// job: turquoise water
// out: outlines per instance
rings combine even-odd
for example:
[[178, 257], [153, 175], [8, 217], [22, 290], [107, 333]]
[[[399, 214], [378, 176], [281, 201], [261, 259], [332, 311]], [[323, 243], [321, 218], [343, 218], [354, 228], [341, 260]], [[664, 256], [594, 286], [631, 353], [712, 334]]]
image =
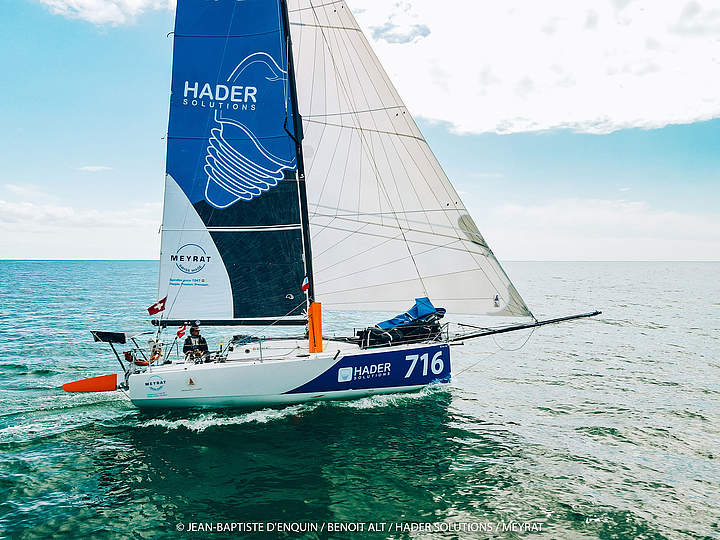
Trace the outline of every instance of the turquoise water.
[[[153, 262], [0, 262], [0, 536], [15, 538], [50, 537], [225, 537], [219, 533], [187, 532], [192, 523], [243, 522], [321, 523], [334, 522], [415, 522], [445, 525], [447, 531], [363, 533], [362, 538], [720, 538], [720, 263], [507, 263], [508, 273], [539, 318], [602, 309], [600, 318], [539, 329], [527, 340], [529, 332], [487, 338], [453, 349], [454, 383], [417, 394], [254, 411], [140, 413], [119, 394], [69, 395], [58, 389], [63, 382], [115, 371], [115, 360], [102, 345], [91, 342], [90, 329], [143, 330], [145, 307], [155, 301], [156, 268]], [[349, 538], [355, 534], [322, 532], [259, 534], [264, 537]], [[536, 531], [507, 530], [512, 522], [535, 524]], [[352, 318], [326, 316], [326, 326], [349, 324]], [[448, 527], [474, 523], [475, 531], [454, 532]], [[491, 524], [493, 532], [478, 531], [478, 524]], [[220, 337], [207, 330], [211, 343]]]

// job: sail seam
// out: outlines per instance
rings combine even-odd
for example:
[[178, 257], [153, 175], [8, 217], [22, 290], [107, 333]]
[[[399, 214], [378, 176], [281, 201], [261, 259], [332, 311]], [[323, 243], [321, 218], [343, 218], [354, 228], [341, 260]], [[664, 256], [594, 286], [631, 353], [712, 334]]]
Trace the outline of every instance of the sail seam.
[[[368, 267], [339, 276], [334, 277], [320, 282], [322, 284], [328, 283], [349, 277], [356, 274], [373, 270], [394, 264], [412, 257], [414, 255], [407, 255], [409, 256], [402, 257], [383, 263]], [[448, 244], [441, 246], [435, 246], [420, 252], [415, 253], [414, 256], [419, 256], [448, 246], [459, 241], [458, 239]], [[341, 262], [345, 262], [350, 259], [347, 259]]]
[[[404, 239], [405, 243], [409, 243], [439, 247], [445, 247], [443, 248], [466, 253], [468, 252], [467, 247], [459, 248], [450, 247], [443, 244], [437, 244], [424, 240], [413, 240], [408, 241]], [[361, 232], [361, 230], [357, 230], [352, 234], [357, 234], [392, 240], [401, 240], [400, 235], [395, 237], [369, 232]], [[326, 225], [325, 227], [329, 229], [347, 232], [347, 229]], [[464, 242], [468, 241], [461, 238], [447, 236], [445, 237]], [[489, 255], [485, 253], [479, 253], [469, 252], [479, 256], [488, 257]], [[418, 231], [406, 230], [409, 232], [419, 232], [428, 235], [429, 233]], [[476, 269], [484, 273], [481, 267]], [[441, 236], [439, 235], [429, 235], [431, 236]]]
[[[457, 271], [427, 276], [425, 279], [430, 279], [450, 276], [455, 275], [463, 274], [471, 272], [476, 272], [480, 269], [475, 268]], [[381, 287], [403, 283], [411, 282], [416, 280], [416, 278], [407, 279], [390, 282], [371, 284], [365, 286], [369, 288], [372, 287]], [[351, 288], [347, 289], [343, 289], [334, 291], [326, 292], [327, 295], [331, 294], [335, 294], [353, 291], [357, 291], [357, 288]]]
[[419, 141], [426, 142], [423, 138], [415, 135], [388, 131], [368, 128], [363, 127], [359, 126], [354, 126], [338, 124], [311, 119], [307, 119], [305, 116], [305, 120], [309, 123], [323, 124], [328, 126], [367, 132], [380, 133], [380, 134], [395, 135], [401, 137], [405, 137], [415, 139]]
[[251, 37], [258, 36], [267, 35], [280, 32], [277, 29], [275, 30], [271, 30], [264, 32], [253, 33], [247, 34], [174, 34], [174, 38], [234, 38]]
[[346, 27], [338, 26], [324, 25], [316, 24], [318, 25], [311, 24], [291, 22], [290, 24], [293, 26], [307, 27], [316, 28], [325, 28], [329, 29], [348, 30], [362, 32], [360, 28]]
[[321, 114], [307, 115], [303, 116], [303, 119], [321, 117], [335, 116], [350, 115], [361, 113], [377, 112], [391, 110], [400, 108], [401, 109], [406, 107], [403, 105], [396, 105], [394, 106], [383, 107], [363, 110], [356, 110], [352, 111]]
[[302, 8], [298, 8], [290, 10], [287, 11], [290, 13], [294, 13], [311, 9], [315, 10], [314, 9], [327, 6], [336, 4], [343, 3], [344, 0], [335, 0], [335, 1], [324, 3], [325, 4], [312, 5]]
[[[470, 297], [448, 298], [440, 297], [432, 299], [434, 303], [438, 304], [449, 301], [493, 300], [494, 296], [482, 297], [477, 296], [475, 297]], [[339, 301], [332, 306], [336, 307], [340, 305], [365, 304], [368, 301]], [[407, 302], [407, 298], [401, 298], [403, 299], [383, 300], [374, 300], [374, 303], [392, 303]], [[336, 291], [338, 292], [324, 293], [328, 295], [333, 294], [338, 294], [346, 291]], [[406, 281], [412, 281], [411, 279]]]
[[[480, 246], [490, 251], [486, 244], [471, 240], [466, 237], [464, 238], [458, 235], [453, 235], [440, 233], [433, 231], [424, 230], [405, 226], [405, 227], [399, 225], [396, 227], [392, 225], [386, 225], [381, 223], [370, 221], [365, 221], [357, 219], [352, 219], [347, 217], [333, 216], [333, 221], [337, 220], [348, 221], [354, 223], [359, 223], [367, 225], [375, 225], [375, 226], [387, 229], [398, 229], [433, 236], [438, 236], [446, 238], [450, 238], [469, 242]], [[459, 231], [469, 235], [472, 231], [447, 226], [443, 226], [455, 231]], [[406, 223], [411, 223], [411, 220], [405, 220]], [[415, 221], [415, 223], [424, 223], [420, 221]], [[346, 229], [338, 229], [341, 230], [348, 230]], [[440, 227], [441, 225], [435, 225]]]
[[261, 232], [274, 231], [297, 230], [301, 229], [302, 225], [298, 224], [296, 225], [274, 226], [237, 227], [208, 227], [207, 230], [213, 232]]

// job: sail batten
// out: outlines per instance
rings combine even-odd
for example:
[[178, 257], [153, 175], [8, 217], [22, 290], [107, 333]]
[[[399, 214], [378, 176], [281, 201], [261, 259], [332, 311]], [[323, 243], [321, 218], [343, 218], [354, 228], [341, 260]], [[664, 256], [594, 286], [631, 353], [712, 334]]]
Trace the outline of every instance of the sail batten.
[[425, 296], [457, 313], [490, 314], [525, 316], [532, 315], [486, 243], [380, 63], [345, 1], [288, 0], [298, 94], [298, 106], [304, 133], [303, 148], [305, 157], [314, 265], [317, 274], [316, 295], [326, 308], [376, 311], [379, 307], [401, 310], [410, 298]]

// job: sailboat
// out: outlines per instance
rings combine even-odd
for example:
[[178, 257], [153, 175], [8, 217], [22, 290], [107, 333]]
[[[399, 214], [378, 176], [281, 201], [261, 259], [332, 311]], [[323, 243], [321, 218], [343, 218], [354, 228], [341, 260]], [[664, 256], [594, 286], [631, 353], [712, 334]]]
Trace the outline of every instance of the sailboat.
[[[94, 340], [110, 344], [123, 372], [65, 384], [67, 392], [123, 390], [139, 408], [266, 406], [418, 390], [430, 384], [451, 381], [451, 345], [484, 336], [592, 316], [597, 312], [539, 321], [532, 314], [485, 241], [393, 85], [344, 0], [178, 0], [176, 12], [158, 294], [159, 301], [149, 309], [156, 331], [139, 333], [93, 331]], [[235, 335], [216, 351], [178, 352], [184, 331], [191, 326], [257, 327], [256, 333]], [[323, 308], [329, 316], [338, 312], [392, 312], [401, 314], [340, 338], [322, 335]], [[444, 314], [517, 317], [522, 323], [452, 332]], [[294, 337], [270, 336], [276, 328], [296, 325], [304, 330]]]

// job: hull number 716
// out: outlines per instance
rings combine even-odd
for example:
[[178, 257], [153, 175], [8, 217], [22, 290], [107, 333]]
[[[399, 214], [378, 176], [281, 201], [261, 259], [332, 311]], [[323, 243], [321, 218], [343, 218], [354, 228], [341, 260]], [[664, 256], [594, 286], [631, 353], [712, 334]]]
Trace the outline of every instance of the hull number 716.
[[406, 360], [412, 363], [411, 364], [404, 378], [410, 378], [412, 375], [418, 362], [421, 361], [423, 365], [423, 376], [428, 376], [428, 366], [433, 374], [437, 375], [443, 371], [444, 365], [442, 358], [442, 351], [437, 351], [430, 362], [429, 359], [429, 354], [427, 353], [420, 355], [407, 355]]

